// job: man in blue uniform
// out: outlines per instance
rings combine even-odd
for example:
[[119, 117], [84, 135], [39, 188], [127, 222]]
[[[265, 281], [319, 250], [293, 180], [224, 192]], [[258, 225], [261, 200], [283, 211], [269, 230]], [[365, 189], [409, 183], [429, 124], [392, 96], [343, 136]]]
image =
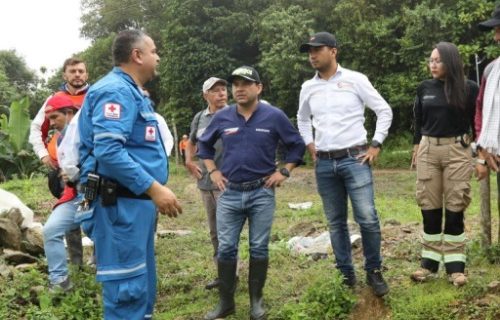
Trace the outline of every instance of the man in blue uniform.
[[174, 194], [165, 186], [168, 176], [167, 157], [159, 133], [157, 120], [150, 102], [141, 89], [145, 83], [154, 77], [159, 60], [153, 40], [139, 30], [127, 30], [118, 34], [113, 43], [113, 57], [115, 66], [111, 72], [91, 87], [87, 94], [78, 123], [81, 140], [80, 152], [81, 166], [81, 181], [84, 187], [85, 199], [77, 215], [77, 220], [82, 220], [82, 227], [95, 243], [97, 279], [103, 283], [104, 318], [109, 319], [151, 319], [156, 293], [156, 276], [154, 250], [154, 231], [156, 211], [174, 217], [183, 211]]
[[[216, 220], [219, 243], [218, 252], [219, 295], [220, 300], [215, 310], [207, 314], [205, 319], [223, 318], [235, 312], [234, 296], [236, 277], [237, 256], [240, 233], [247, 218], [249, 221], [250, 262], [248, 283], [251, 307], [251, 319], [265, 319], [266, 314], [262, 301], [262, 293], [267, 274], [268, 264], [268, 244], [275, 208], [275, 197], [274, 188], [282, 183], [288, 177], [295, 166], [301, 163], [305, 148], [304, 142], [283, 111], [268, 104], [259, 102], [258, 98], [262, 90], [262, 85], [257, 71], [253, 67], [244, 66], [234, 70], [228, 81], [232, 84], [232, 93], [237, 103], [217, 112], [199, 140], [198, 145], [199, 150], [198, 155], [204, 162], [212, 180], [222, 193], [217, 204]], [[287, 150], [286, 165], [277, 172], [275, 158], [277, 146], [281, 139]], [[218, 168], [213, 160], [215, 155], [215, 145], [218, 139], [222, 140], [223, 164]]]

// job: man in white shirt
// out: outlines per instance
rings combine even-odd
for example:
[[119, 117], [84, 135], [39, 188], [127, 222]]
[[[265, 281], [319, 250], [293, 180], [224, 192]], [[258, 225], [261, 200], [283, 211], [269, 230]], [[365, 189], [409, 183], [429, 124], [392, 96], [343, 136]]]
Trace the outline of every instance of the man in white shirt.
[[[356, 284], [356, 279], [352, 262], [351, 247], [347, 222], [347, 196], [351, 199], [355, 220], [360, 226], [362, 238], [367, 284], [371, 286], [377, 296], [383, 296], [390, 290], [382, 276], [380, 248], [381, 234], [379, 221], [374, 202], [373, 182], [370, 164], [377, 158], [382, 143], [386, 137], [392, 121], [392, 111], [388, 104], [374, 88], [365, 75], [342, 67], [337, 62], [337, 42], [334, 36], [327, 32], [318, 32], [299, 48], [301, 52], [308, 52], [311, 65], [317, 71], [315, 77], [303, 83], [300, 95], [297, 119], [299, 130], [315, 164], [315, 170], [318, 190], [322, 198], [324, 210], [329, 225], [331, 242], [334, 249], [337, 267], [344, 277], [344, 283], [352, 288]], [[365, 106], [373, 110], [377, 116], [376, 129], [370, 146], [367, 146], [367, 132], [363, 125], [365, 120], [364, 114]], [[313, 137], [313, 126], [316, 132]]]

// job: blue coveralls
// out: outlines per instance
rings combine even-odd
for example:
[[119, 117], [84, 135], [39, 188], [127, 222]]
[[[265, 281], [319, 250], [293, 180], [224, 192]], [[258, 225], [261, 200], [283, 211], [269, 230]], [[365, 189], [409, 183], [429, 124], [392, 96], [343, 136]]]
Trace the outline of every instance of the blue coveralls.
[[[81, 138], [80, 157], [82, 163], [81, 174], [81, 182], [86, 184], [88, 172], [96, 172], [103, 178], [113, 180], [138, 195], [144, 194], [155, 180], [164, 185], [168, 178], [168, 166], [167, 157], [160, 137], [156, 118], [150, 100], [142, 94], [142, 90], [135, 84], [131, 77], [122, 71], [119, 67], [115, 67], [112, 71], [90, 88], [83, 104], [78, 124]], [[87, 211], [77, 215], [77, 219], [82, 220], [82, 229], [94, 241], [97, 267], [96, 279], [103, 284], [104, 319], [151, 319], [156, 295], [156, 275], [154, 251], [154, 233], [156, 209], [152, 201], [119, 196], [116, 205], [102, 207], [100, 194]]]

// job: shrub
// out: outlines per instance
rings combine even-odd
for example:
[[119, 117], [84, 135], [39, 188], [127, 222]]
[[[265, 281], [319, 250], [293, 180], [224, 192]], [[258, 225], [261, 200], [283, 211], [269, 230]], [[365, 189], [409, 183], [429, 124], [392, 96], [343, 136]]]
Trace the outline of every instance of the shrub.
[[297, 303], [289, 303], [285, 304], [278, 314], [277, 319], [289, 320], [324, 319], [346, 319], [355, 303], [355, 298], [352, 291], [343, 284], [341, 275], [336, 271], [333, 277], [319, 279], [314, 282], [312, 286], [308, 288], [301, 302]]

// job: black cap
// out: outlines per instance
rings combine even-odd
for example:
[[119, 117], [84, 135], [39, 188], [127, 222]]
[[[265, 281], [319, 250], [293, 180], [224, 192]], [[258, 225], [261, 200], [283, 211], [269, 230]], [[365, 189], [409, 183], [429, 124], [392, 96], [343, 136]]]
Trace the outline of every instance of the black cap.
[[330, 33], [326, 32], [318, 32], [309, 38], [307, 43], [302, 44], [300, 47], [300, 52], [308, 52], [309, 48], [312, 47], [316, 47], [325, 46], [337, 48], [337, 42], [335, 38], [335, 36]]
[[258, 73], [253, 67], [247, 66], [241, 66], [233, 71], [231, 75], [227, 80], [230, 84], [231, 83], [233, 82], [235, 78], [239, 77], [253, 82], [260, 83], [261, 81]]
[[488, 31], [492, 29], [497, 26], [500, 26], [500, 7], [497, 7], [494, 11], [491, 19], [485, 21], [478, 24], [478, 28], [482, 31]]

